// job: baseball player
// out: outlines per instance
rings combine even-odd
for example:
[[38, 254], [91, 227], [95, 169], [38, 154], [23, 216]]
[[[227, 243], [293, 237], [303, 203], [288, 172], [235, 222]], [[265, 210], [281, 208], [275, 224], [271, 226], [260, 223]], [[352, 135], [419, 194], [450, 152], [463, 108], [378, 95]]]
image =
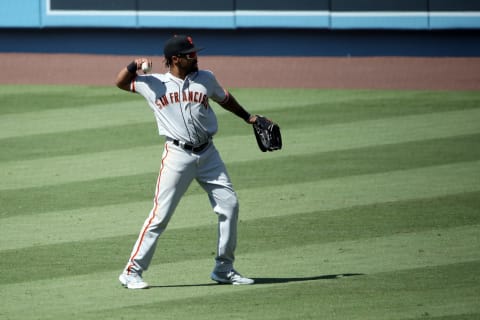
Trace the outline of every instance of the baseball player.
[[177, 35], [168, 40], [164, 46], [165, 66], [170, 70], [164, 74], [136, 74], [145, 62], [151, 68], [152, 61], [145, 58], [137, 58], [117, 74], [116, 84], [119, 88], [143, 95], [154, 114], [160, 136], [166, 136], [159, 174], [156, 185], [152, 210], [144, 223], [125, 268], [119, 279], [122, 285], [130, 289], [139, 289], [148, 288], [148, 284], [142, 279], [142, 273], [147, 270], [154, 254], [158, 239], [165, 229], [180, 199], [195, 178], [208, 195], [212, 207], [218, 218], [218, 244], [214, 268], [211, 274], [211, 279], [219, 283], [244, 285], [255, 283], [252, 279], [243, 276], [234, 269], [235, 252], [237, 237], [237, 223], [239, 207], [237, 197], [224, 164], [212, 140], [217, 130], [217, 119], [210, 103], [210, 99], [250, 124], [254, 124], [257, 116], [249, 114], [237, 101], [233, 96], [218, 83], [213, 72], [198, 69], [197, 52], [202, 49], [194, 45], [191, 36]]

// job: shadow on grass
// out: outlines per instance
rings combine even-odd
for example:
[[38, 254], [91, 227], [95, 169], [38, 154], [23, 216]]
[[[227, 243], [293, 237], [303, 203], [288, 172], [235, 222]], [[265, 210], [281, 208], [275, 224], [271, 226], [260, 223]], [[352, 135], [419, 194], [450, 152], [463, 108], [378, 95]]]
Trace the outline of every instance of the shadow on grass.
[[308, 277], [285, 278], [252, 278], [255, 280], [255, 284], [259, 285], [262, 284], [288, 283], [291, 282], [311, 281], [318, 280], [325, 280], [336, 279], [345, 277], [360, 276], [365, 274], [357, 273], [346, 273], [344, 274], [340, 274], [324, 275]]
[[168, 285], [150, 285], [149, 287], [150, 289], [161, 288], [173, 288], [192, 287], [201, 287], [216, 286], [220, 284], [216, 283], [205, 283], [203, 284], [182, 284], [174, 285], [176, 284]]
[[[360, 276], [365, 274], [357, 273], [346, 273], [344, 274], [322, 275], [318, 276], [289, 278], [252, 278], [255, 282], [254, 285], [271, 284], [275, 284], [306, 281], [324, 280], [328, 280], [341, 278], [345, 277]], [[149, 288], [171, 288], [194, 287], [206, 287], [210, 286], [225, 285], [218, 283], [206, 283], [202, 284], [189, 284], [167, 285], [153, 285]]]

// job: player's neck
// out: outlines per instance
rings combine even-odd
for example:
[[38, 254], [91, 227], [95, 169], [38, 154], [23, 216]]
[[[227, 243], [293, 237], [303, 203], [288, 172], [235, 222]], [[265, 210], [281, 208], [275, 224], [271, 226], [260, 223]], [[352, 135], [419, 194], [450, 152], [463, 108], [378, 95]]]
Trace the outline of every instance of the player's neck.
[[180, 79], [185, 80], [185, 79], [188, 74], [187, 72], [178, 68], [172, 67], [174, 68], [170, 68], [170, 73], [174, 76]]

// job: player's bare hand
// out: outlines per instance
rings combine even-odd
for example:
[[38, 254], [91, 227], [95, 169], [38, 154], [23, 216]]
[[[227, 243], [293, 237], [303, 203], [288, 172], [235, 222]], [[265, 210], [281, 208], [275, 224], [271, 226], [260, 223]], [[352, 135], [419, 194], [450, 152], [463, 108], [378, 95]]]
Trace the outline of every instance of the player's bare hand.
[[147, 73], [151, 71], [153, 64], [152, 60], [145, 57], [141, 57], [134, 60], [137, 66], [137, 70], [141, 70], [145, 73]]

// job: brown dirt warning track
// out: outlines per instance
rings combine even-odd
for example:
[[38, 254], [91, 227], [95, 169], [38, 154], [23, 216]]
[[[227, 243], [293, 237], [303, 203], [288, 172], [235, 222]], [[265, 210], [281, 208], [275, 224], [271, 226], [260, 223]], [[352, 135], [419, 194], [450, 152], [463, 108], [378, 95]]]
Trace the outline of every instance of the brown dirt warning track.
[[[230, 88], [234, 87], [253, 88], [257, 87], [270, 88], [325, 88], [358, 89], [480, 90], [480, 58], [376, 57], [243, 57], [221, 56], [199, 56], [199, 68], [213, 70], [223, 86]], [[131, 56], [87, 55], [83, 54], [47, 54], [3, 53], [0, 57], [0, 84], [47, 84], [114, 85], [114, 79], [119, 70], [130, 62], [135, 57]], [[165, 72], [162, 56], [153, 56], [154, 72]]]

